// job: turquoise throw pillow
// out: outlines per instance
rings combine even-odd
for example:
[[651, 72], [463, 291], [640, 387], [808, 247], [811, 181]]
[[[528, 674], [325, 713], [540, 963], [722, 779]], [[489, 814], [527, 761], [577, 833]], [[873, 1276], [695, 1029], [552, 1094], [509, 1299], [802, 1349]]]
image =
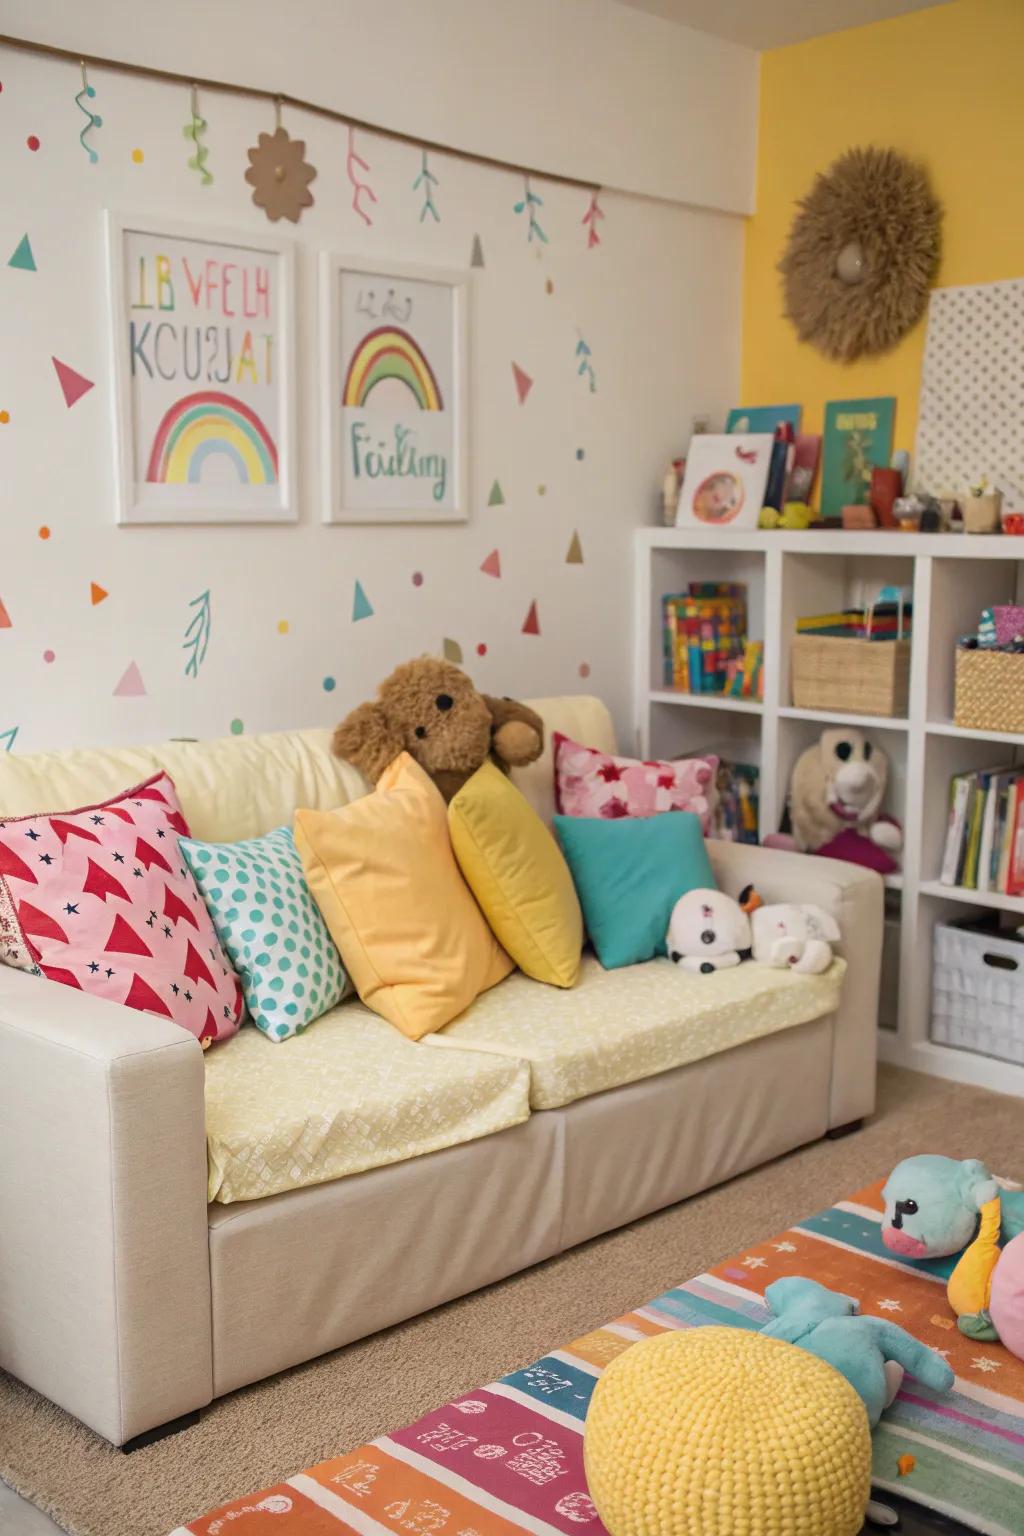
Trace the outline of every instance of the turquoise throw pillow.
[[679, 897], [693, 889], [715, 887], [698, 815], [688, 812], [672, 812], [645, 818], [598, 819], [555, 815], [553, 828], [570, 868], [583, 911], [587, 931], [601, 964], [608, 970], [634, 964], [666, 953], [665, 938], [672, 909]]
[[201, 892], [221, 942], [242, 983], [246, 1005], [253, 1022], [272, 1040], [282, 1040], [297, 1034], [340, 1000], [348, 984], [339, 954], [309, 890], [291, 829], [283, 826], [261, 837], [231, 844], [204, 843], [182, 836], [179, 845]]

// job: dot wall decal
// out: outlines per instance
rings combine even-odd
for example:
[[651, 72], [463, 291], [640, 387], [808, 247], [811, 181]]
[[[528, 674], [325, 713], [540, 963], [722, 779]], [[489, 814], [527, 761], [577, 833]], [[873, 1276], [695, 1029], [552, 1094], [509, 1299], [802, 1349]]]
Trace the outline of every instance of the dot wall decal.
[[55, 658], [55, 652], [51, 649], [47, 648], [42, 654], [42, 658], [45, 663], [50, 664], [54, 662]]
[[323, 690], [328, 693], [333, 691], [336, 687], [336, 679], [332, 676], [325, 676], [322, 683]]
[[485, 642], [479, 642], [476, 647], [476, 654], [481, 657], [486, 656], [488, 647]]
[[282, 619], [278, 621], [276, 628], [279, 635], [287, 635], [289, 632], [289, 621], [285, 619]]
[[545, 291], [549, 296], [553, 294], [554, 290], [554, 285], [552, 280], [548, 278], [545, 283]]
[[588, 662], [581, 662], [578, 669], [579, 676], [583, 679], [585, 679], [589, 677], [591, 673], [591, 668]]
[[35, 153], [40, 147], [40, 139], [34, 134], [28, 136], [26, 143], [29, 150]]
[[585, 456], [585, 450], [581, 447], [576, 449], [575, 454], [577, 461], [582, 461]]
[[242, 719], [235, 717], [230, 723], [230, 730], [232, 735], [241, 735], [244, 731], [244, 723]]
[[43, 525], [38, 530], [38, 537], [44, 541], [48, 540], [51, 536], [51, 530], [47, 525]]
[[547, 488], [545, 484], [539, 484], [537, 488], [537, 494], [540, 496], [545, 496]]
[[423, 574], [419, 571], [413, 572], [411, 577], [412, 583], [415, 587], [419, 587], [423, 585]]
[[144, 152], [141, 148], [135, 147], [131, 152], [131, 159], [134, 164], [141, 165], [144, 161]]
[[0, 424], [7, 425], [10, 420], [10, 413], [5, 409], [0, 410]]

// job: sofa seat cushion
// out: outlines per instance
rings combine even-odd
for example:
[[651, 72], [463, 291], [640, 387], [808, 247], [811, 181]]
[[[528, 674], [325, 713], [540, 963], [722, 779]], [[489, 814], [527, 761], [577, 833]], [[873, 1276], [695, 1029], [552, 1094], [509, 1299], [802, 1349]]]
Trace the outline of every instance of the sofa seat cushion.
[[206, 1057], [206, 1124], [210, 1199], [224, 1203], [253, 1199], [324, 1182], [469, 1141], [526, 1121], [529, 1115], [529, 1070], [524, 1060], [472, 1051], [431, 1052], [402, 1036], [392, 1025], [353, 999], [337, 1006], [318, 1021], [316, 1028], [282, 1042], [271, 1042], [255, 1028], [247, 1028]]
[[684, 1065], [832, 1012], [838, 1006], [846, 963], [838, 959], [821, 975], [800, 975], [751, 963], [705, 976], [687, 973], [664, 958], [607, 972], [588, 954], [575, 990], [562, 992], [540, 987], [518, 973], [475, 1001], [463, 1016], [424, 1042], [432, 1050], [467, 1049], [528, 1061], [530, 1070], [530, 1102], [533, 1109], [549, 1109]]

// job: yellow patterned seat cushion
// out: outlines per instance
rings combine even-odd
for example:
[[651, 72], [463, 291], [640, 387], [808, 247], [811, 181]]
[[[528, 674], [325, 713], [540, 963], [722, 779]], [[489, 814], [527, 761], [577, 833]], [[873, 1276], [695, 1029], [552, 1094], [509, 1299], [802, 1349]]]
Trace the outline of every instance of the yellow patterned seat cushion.
[[524, 1061], [469, 1051], [429, 1052], [353, 999], [334, 1008], [306, 1032], [287, 1041], [269, 1042], [256, 1028], [246, 1028], [206, 1056], [206, 1121], [210, 1199], [223, 1203], [254, 1199], [343, 1177], [475, 1139], [520, 1123], [528, 1118], [529, 1071]]
[[542, 988], [519, 973], [477, 999], [466, 1013], [424, 1042], [432, 1049], [467, 1048], [528, 1061], [531, 1075], [530, 1100], [533, 1109], [555, 1108], [587, 1096], [651, 1076], [830, 1013], [838, 1004], [846, 963], [838, 959], [821, 975], [799, 975], [751, 963], [705, 976], [688, 973], [664, 959], [607, 972], [590, 954], [584, 960], [578, 984], [571, 992]]

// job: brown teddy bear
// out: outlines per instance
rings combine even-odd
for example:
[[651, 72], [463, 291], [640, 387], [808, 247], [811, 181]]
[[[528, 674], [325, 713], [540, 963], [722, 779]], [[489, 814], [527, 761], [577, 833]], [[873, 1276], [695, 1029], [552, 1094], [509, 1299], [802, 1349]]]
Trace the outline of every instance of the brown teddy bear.
[[360, 704], [336, 727], [332, 747], [334, 754], [349, 761], [374, 782], [402, 751], [406, 751], [424, 768], [448, 802], [489, 755], [504, 770], [536, 761], [543, 749], [543, 724], [538, 714], [511, 698], [495, 698], [479, 693], [466, 673], [451, 663], [427, 656], [399, 665], [379, 687], [377, 700]]

